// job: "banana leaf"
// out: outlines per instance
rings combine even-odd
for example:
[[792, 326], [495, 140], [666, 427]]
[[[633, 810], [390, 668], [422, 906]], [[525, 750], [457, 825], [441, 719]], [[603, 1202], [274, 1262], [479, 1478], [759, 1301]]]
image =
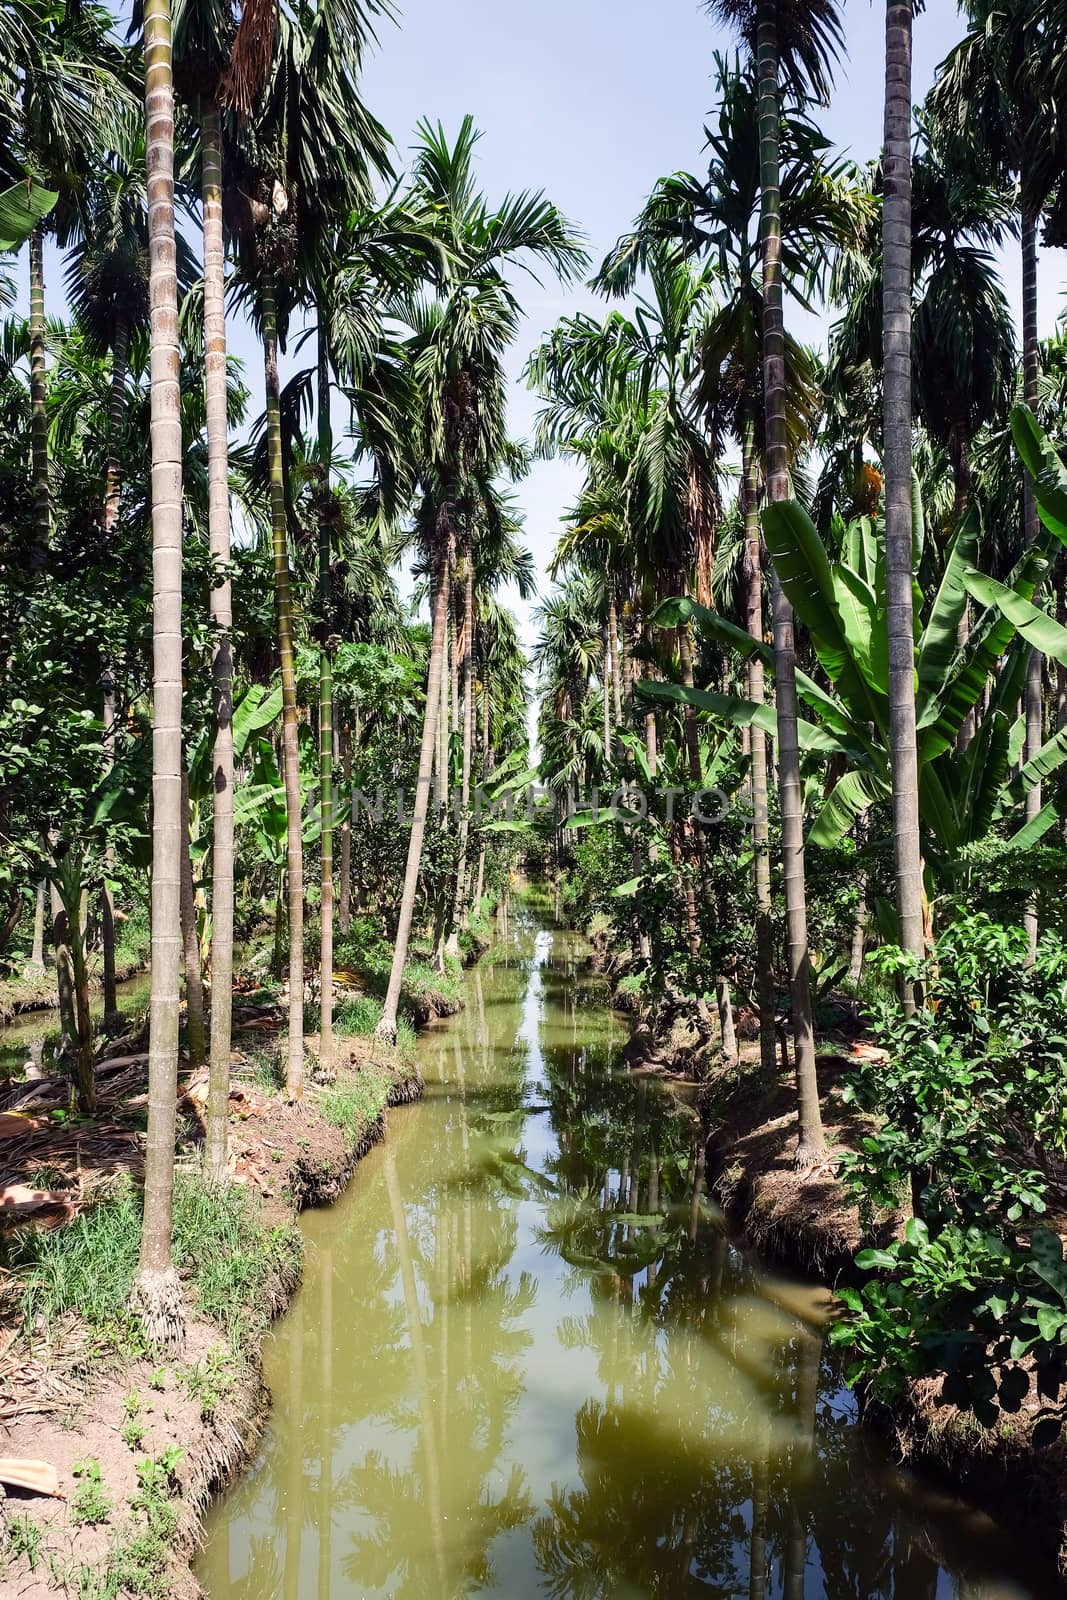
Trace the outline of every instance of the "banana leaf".
[[919, 651], [916, 705], [917, 727], [925, 727], [925, 712], [934, 704], [958, 649], [958, 629], [968, 598], [963, 574], [974, 565], [980, 529], [978, 514], [972, 509], [963, 520], [954, 537], [946, 560], [942, 578], [923, 632]]
[[874, 805], [887, 798], [891, 791], [887, 779], [873, 774], [853, 771], [844, 774], [838, 781], [824, 804], [809, 833], [809, 843], [826, 848], [833, 848], [846, 837], [855, 822]]
[[766, 665], [773, 668], [773, 649], [761, 640], [756, 640], [747, 631], [689, 597], [676, 597], [665, 600], [657, 607], [649, 620], [657, 628], [675, 628], [692, 621], [704, 635], [735, 650], [746, 660], [756, 653]]
[[838, 610], [832, 574], [822, 541], [812, 520], [794, 500], [767, 505], [761, 515], [766, 540], [780, 583], [791, 605], [808, 630], [816, 655], [835, 688], [861, 719], [885, 726], [887, 711], [886, 696], [873, 692], [852, 651]]
[[1067, 475], [1059, 457], [1028, 407], [1019, 404], [1012, 412], [1011, 423], [1013, 439], [1017, 450], [1032, 478], [1040, 517], [1046, 528], [1062, 542], [1067, 544]]
[[58, 201], [59, 194], [27, 179], [0, 192], [0, 253], [16, 253], [27, 240], [36, 223], [49, 214]]
[[1059, 815], [1057, 806], [1050, 801], [1032, 818], [1027, 820], [1007, 842], [1010, 849], [1025, 849], [1036, 845], [1056, 822]]
[[969, 592], [984, 605], [995, 607], [1030, 644], [1041, 653], [1067, 665], [1067, 629], [1025, 597], [971, 568], [964, 574], [964, 581]]

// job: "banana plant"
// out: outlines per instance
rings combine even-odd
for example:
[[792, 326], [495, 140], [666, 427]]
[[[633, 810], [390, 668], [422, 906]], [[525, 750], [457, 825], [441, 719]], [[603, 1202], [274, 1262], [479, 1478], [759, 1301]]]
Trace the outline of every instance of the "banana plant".
[[[1030, 603], [1058, 537], [1067, 538], [1067, 484], [1057, 483], [1064, 534], [1048, 524], [1003, 585], [996, 585], [974, 568], [980, 532], [979, 516], [973, 507], [961, 523], [945, 555], [940, 581], [929, 603], [916, 587], [916, 696], [921, 814], [933, 865], [987, 834], [994, 823], [1011, 825], [1029, 790], [1067, 760], [1067, 739], [1055, 738], [1018, 771], [1024, 729], [1017, 712], [1030, 647], [1026, 631], [1051, 621]], [[809, 638], [827, 687], [798, 671], [798, 693], [816, 720], [801, 725], [801, 748], [809, 760], [834, 754], [845, 758], [827, 793], [819, 784], [809, 838], [814, 845], [833, 846], [890, 794], [888, 667], [883, 526], [864, 517], [845, 528], [839, 557], [832, 560], [813, 522], [798, 502], [766, 506], [762, 517], [766, 542], [781, 583]], [[773, 652], [724, 618], [689, 599], [671, 599], [661, 605], [652, 620], [662, 628], [694, 623], [703, 633], [746, 659], [755, 650], [773, 673]], [[773, 720], [742, 698], [644, 682], [637, 686], [644, 698], [692, 706], [726, 722], [759, 726], [774, 735]], [[956, 736], [992, 679], [994, 688], [964, 756], [955, 755]], [[1051, 805], [1009, 837], [1011, 845], [1033, 844], [1052, 823], [1056, 812]], [[981, 604], [965, 645], [958, 644], [959, 624], [970, 596]], [[921, 503], [913, 498], [917, 565], [925, 541]]]

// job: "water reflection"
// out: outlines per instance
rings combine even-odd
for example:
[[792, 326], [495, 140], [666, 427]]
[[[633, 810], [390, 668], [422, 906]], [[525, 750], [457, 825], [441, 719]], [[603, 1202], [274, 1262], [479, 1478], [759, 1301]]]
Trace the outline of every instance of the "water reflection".
[[823, 1293], [765, 1277], [727, 1238], [706, 1196], [702, 1141], [692, 1111], [616, 1063], [626, 1034], [580, 971], [578, 951], [567, 936], [512, 928], [513, 959], [470, 975], [467, 1011], [420, 1045], [428, 1092], [421, 1106], [393, 1114], [388, 1143], [370, 1156], [341, 1205], [309, 1218], [306, 1283], [267, 1353], [274, 1417], [256, 1465], [214, 1513], [197, 1574], [212, 1600], [357, 1596], [444, 1600], [465, 1596], [599, 1600], [618, 1597], [825, 1596], [830, 1600], [1032, 1594], [989, 1521], [886, 1467], [822, 1356]]

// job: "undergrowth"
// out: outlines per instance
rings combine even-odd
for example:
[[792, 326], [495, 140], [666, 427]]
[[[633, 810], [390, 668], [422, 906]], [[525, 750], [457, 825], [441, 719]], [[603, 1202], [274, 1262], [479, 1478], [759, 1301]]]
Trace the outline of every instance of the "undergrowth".
[[[122, 1176], [98, 1203], [87, 1208], [68, 1227], [50, 1233], [27, 1229], [14, 1243], [9, 1264], [21, 1280], [20, 1309], [26, 1326], [46, 1325], [72, 1311], [96, 1330], [124, 1345], [138, 1342], [137, 1328], [126, 1307], [139, 1257], [142, 1200], [128, 1177]], [[174, 1185], [174, 1262], [201, 1310], [232, 1338], [269, 1316], [273, 1285], [293, 1275], [301, 1246], [295, 1224], [263, 1229], [248, 1195], [236, 1188], [209, 1191], [196, 1173], [178, 1172]]]

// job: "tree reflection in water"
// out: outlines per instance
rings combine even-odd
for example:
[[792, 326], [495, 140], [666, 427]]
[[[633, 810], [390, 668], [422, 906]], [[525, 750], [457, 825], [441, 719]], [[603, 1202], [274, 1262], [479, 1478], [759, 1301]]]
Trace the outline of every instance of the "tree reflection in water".
[[512, 930], [509, 960], [469, 975], [466, 1012], [419, 1042], [427, 1093], [422, 1105], [392, 1114], [388, 1144], [372, 1153], [339, 1206], [309, 1217], [306, 1284], [268, 1350], [275, 1410], [259, 1461], [214, 1515], [198, 1574], [211, 1600], [360, 1596], [428, 1600], [489, 1596], [505, 1600], [750, 1596], [752, 1600], [925, 1600], [1032, 1593], [996, 1576], [1009, 1562], [987, 1522], [889, 1470], [821, 1353], [822, 1296], [768, 1277], [725, 1233], [707, 1195], [703, 1134], [693, 1112], [658, 1084], [619, 1065], [624, 1031], [580, 969], [580, 952], [568, 937]]

